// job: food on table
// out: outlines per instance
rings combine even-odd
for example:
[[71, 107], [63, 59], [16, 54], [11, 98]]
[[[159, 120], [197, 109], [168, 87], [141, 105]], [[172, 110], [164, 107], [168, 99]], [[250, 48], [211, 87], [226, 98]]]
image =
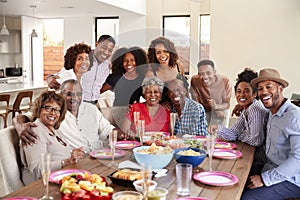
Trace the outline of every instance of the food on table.
[[138, 171], [127, 169], [122, 169], [120, 170], [119, 170], [112, 175], [112, 177], [121, 179], [133, 181], [136, 180], [140, 180], [142, 179], [142, 175], [140, 171]]
[[216, 143], [215, 146], [215, 148], [231, 148], [231, 146], [232, 148], [231, 143], [221, 142], [223, 143], [219, 142], [221, 143]]
[[[112, 195], [113, 191], [113, 188], [107, 186], [107, 182], [106, 182], [104, 177], [97, 175], [99, 174], [80, 173], [75, 173], [64, 177], [60, 180], [60, 184], [61, 184], [60, 190], [62, 193], [62, 199], [64, 200], [68, 199], [75, 200], [83, 198], [83, 197], [91, 199], [97, 198], [98, 199], [110, 199]], [[100, 198], [102, 197], [108, 197], [106, 198]]]
[[187, 156], [199, 156], [200, 154], [200, 152], [195, 151], [191, 149], [187, 149], [189, 150], [183, 150], [178, 152], [177, 154]]
[[184, 143], [191, 147], [196, 148], [202, 149], [203, 147], [203, 142], [200, 140], [195, 139], [192, 139], [184, 141]]
[[160, 146], [158, 146], [154, 143], [152, 143], [150, 147], [151, 148], [148, 148], [137, 150], [138, 153], [147, 154], [167, 154], [173, 152], [173, 150], [168, 146], [164, 147]]
[[158, 187], [154, 190], [149, 192], [148, 195], [148, 200], [166, 200], [166, 197], [168, 193], [168, 190], [164, 188]]
[[120, 191], [122, 192], [118, 192], [114, 194], [112, 198], [114, 199], [112, 200], [141, 200], [143, 199], [143, 195], [137, 192], [133, 191]]

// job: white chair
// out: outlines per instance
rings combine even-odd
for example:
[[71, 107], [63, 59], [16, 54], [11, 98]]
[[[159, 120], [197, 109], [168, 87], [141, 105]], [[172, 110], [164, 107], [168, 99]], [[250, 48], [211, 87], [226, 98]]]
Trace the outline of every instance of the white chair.
[[4, 195], [8, 194], [24, 186], [24, 185], [21, 179], [21, 163], [19, 149], [19, 138], [17, 133], [13, 126], [11, 126], [4, 129], [0, 130], [0, 168], [3, 180], [4, 186]]

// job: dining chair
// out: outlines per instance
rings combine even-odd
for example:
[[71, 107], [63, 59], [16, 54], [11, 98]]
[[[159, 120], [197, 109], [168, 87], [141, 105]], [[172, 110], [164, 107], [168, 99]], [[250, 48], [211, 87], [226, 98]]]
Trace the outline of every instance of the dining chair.
[[7, 126], [7, 122], [8, 110], [9, 106], [10, 96], [9, 94], [3, 94], [1, 95], [0, 96], [0, 117], [3, 118], [4, 126], [5, 129]]
[[[12, 113], [12, 120], [16, 115], [16, 113], [21, 114], [23, 112], [29, 111], [32, 104], [32, 100], [33, 92], [32, 90], [28, 91], [23, 91], [18, 93], [16, 98], [11, 108], [8, 109], [8, 115], [11, 111]], [[22, 103], [23, 101], [23, 105]]]
[[0, 168], [4, 185], [4, 195], [8, 194], [24, 186], [24, 185], [21, 179], [21, 160], [19, 150], [19, 138], [17, 133], [14, 127], [10, 126], [1, 130], [0, 131]]

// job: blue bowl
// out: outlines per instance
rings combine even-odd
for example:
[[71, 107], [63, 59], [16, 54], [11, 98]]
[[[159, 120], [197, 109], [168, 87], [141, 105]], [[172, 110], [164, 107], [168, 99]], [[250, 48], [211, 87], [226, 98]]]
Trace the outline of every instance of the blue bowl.
[[[194, 167], [196, 167], [202, 163], [206, 156], [206, 151], [202, 149], [196, 148], [192, 148], [188, 147], [186, 148], [180, 148], [173, 150], [175, 151], [174, 154], [175, 158], [178, 163], [188, 163], [190, 164]], [[182, 155], [178, 154], [178, 152], [186, 150], [188, 150], [191, 149], [195, 151], [200, 153], [200, 155], [196, 156], [190, 156]]]
[[170, 163], [173, 158], [173, 155], [174, 151], [170, 152], [172, 153], [160, 154], [151, 154], [139, 153], [138, 151], [142, 149], [147, 149], [151, 147], [149, 146], [141, 146], [133, 149], [134, 156], [136, 160], [140, 165], [144, 165], [146, 167], [150, 167], [153, 169], [161, 169], [165, 167]]

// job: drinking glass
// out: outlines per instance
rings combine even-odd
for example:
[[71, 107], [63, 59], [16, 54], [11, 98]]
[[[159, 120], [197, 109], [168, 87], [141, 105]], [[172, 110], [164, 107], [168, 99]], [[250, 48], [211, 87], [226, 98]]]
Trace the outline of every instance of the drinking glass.
[[141, 171], [143, 183], [143, 194], [145, 199], [147, 199], [149, 189], [149, 185], [148, 183], [150, 179], [151, 181], [152, 177], [152, 170], [151, 166], [147, 166], [143, 165], [141, 167]]
[[141, 147], [143, 144], [143, 137], [145, 130], [145, 120], [138, 120], [138, 131]]
[[115, 154], [115, 148], [117, 140], [117, 135], [118, 131], [115, 129], [114, 129], [110, 132], [109, 137], [109, 141], [111, 149], [112, 160], [109, 164], [109, 166], [113, 167], [117, 166], [117, 162], [116, 164], [114, 160]]
[[171, 137], [174, 137], [174, 131], [177, 115], [177, 113], [170, 113], [170, 129]]
[[138, 121], [140, 118], [140, 112], [136, 111], [134, 111], [133, 115], [134, 113], [134, 123], [136, 130], [136, 136], [138, 136]]
[[39, 199], [44, 200], [53, 200], [53, 197], [49, 196], [49, 176], [51, 172], [51, 154], [49, 153], [42, 153], [41, 155], [42, 173], [42, 177], [43, 183], [45, 187], [45, 195], [41, 198]]
[[188, 196], [190, 193], [190, 188], [192, 177], [192, 165], [187, 163], [178, 163], [180, 164], [176, 164], [176, 176], [177, 194], [180, 196]]
[[212, 171], [212, 158], [214, 150], [215, 144], [215, 142], [216, 136], [211, 134], [208, 134], [206, 137], [206, 145], [209, 158], [209, 170]]

